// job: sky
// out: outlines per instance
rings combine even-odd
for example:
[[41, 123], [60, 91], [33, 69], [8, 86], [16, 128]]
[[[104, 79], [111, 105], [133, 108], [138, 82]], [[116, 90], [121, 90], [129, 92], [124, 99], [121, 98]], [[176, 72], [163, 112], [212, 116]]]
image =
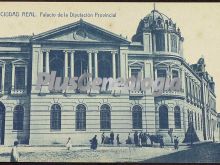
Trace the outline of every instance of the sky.
[[[117, 34], [121, 34], [131, 40], [131, 38], [135, 33], [140, 20], [142, 19], [153, 10], [153, 3], [135, 2], [130, 3], [110, 2], [112, 3], [102, 2], [90, 3], [86, 2], [40, 2], [0, 2], [0, 37], [14, 36], [19, 35], [27, 35], [38, 34], [54, 28], [74, 22], [79, 20], [81, 18], [70, 17], [70, 13], [109, 13], [107, 14], [116, 13], [116, 17], [107, 18], [93, 17], [84, 17], [83, 20], [91, 23]], [[220, 67], [219, 63], [220, 59], [220, 3], [159, 3], [155, 3], [155, 8], [172, 19], [180, 29], [181, 33], [184, 38], [184, 57], [189, 64], [196, 63], [200, 57], [205, 57], [206, 69], [214, 78], [216, 85], [217, 107], [217, 111], [220, 112], [220, 89]], [[51, 14], [68, 13], [69, 17], [41, 17], [39, 12]], [[5, 12], [19, 12], [19, 17], [5, 17], [1, 15]], [[22, 17], [21, 12], [34, 12], [37, 17]]]

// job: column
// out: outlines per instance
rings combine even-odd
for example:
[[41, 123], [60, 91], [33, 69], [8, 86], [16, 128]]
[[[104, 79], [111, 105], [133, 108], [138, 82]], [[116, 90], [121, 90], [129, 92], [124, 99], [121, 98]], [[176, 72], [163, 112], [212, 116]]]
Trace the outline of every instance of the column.
[[185, 94], [186, 94], [186, 88], [185, 90], [186, 87], [185, 82], [185, 78], [186, 76], [185, 75], [184, 66], [181, 66], [180, 74], [181, 76], [182, 86], [181, 84], [181, 89], [183, 89]]
[[49, 67], [49, 50], [47, 50], [46, 53], [46, 73], [49, 73], [50, 72]]
[[32, 65], [32, 90], [33, 92], [35, 88], [34, 84], [35, 85], [37, 81], [37, 76], [39, 72], [39, 65], [40, 67], [39, 62], [39, 57], [41, 49], [41, 45], [33, 45], [32, 48], [32, 64], [36, 64], [34, 65]]
[[71, 52], [70, 60], [71, 70], [71, 77], [74, 77], [74, 53], [76, 52], [72, 51]]
[[65, 77], [68, 77], [68, 51], [64, 51], [65, 55], [64, 53], [65, 57], [64, 57], [65, 59], [64, 62], [65, 60], [64, 65], [64, 69]]
[[95, 67], [94, 65], [95, 72], [94, 77], [97, 78], [98, 76], [98, 61], [97, 54], [98, 56], [98, 51], [95, 51], [94, 54], [94, 63]]
[[43, 51], [41, 51], [39, 55], [39, 65], [38, 63], [39, 68], [40, 69], [38, 69], [40, 73], [43, 72]]
[[[92, 51], [88, 51], [88, 60], [89, 58], [88, 65], [89, 65], [88, 68], [88, 73], [91, 73], [92, 75]], [[92, 79], [90, 76], [89, 80], [91, 81]]]
[[115, 59], [116, 51], [113, 51], [111, 52], [112, 56], [112, 73], [113, 79], [116, 79], [116, 63]]
[[128, 66], [127, 61], [127, 54], [128, 48], [126, 47], [120, 47], [120, 76], [123, 78], [127, 78], [128, 76], [128, 75], [127, 72], [128, 74], [128, 69], [127, 64]]

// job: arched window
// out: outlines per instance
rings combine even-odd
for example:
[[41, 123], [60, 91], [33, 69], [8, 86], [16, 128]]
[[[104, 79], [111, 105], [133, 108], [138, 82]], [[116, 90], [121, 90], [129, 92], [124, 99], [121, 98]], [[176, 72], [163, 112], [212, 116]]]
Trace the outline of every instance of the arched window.
[[133, 125], [133, 129], [142, 129], [142, 109], [139, 105], [135, 105], [134, 107], [133, 105], [132, 112], [132, 117]]
[[175, 129], [181, 129], [181, 118], [180, 107], [178, 106], [177, 105], [174, 109], [174, 115], [175, 125]]
[[76, 130], [82, 131], [83, 129], [83, 131], [86, 130], [86, 108], [83, 104], [79, 104], [78, 106], [77, 104], [76, 111]]
[[24, 114], [24, 110], [23, 106], [19, 105], [18, 105], [14, 108], [13, 117], [13, 130], [23, 130], [23, 126]]
[[111, 114], [109, 105], [105, 104], [101, 106], [100, 115], [100, 129], [110, 130], [111, 128]]
[[61, 109], [60, 105], [56, 104], [53, 104], [51, 107], [51, 112], [50, 116], [51, 114], [50, 118], [51, 120], [50, 124], [50, 128], [54, 130], [60, 130], [61, 128]]
[[166, 106], [162, 105], [161, 107], [160, 105], [159, 112], [159, 125], [160, 129], [168, 129], [168, 110]]

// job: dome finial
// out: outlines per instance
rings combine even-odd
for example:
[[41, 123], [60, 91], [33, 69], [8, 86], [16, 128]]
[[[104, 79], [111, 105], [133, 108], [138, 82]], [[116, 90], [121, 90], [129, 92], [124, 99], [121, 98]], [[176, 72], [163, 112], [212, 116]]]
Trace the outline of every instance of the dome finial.
[[153, 8], [155, 11], [156, 8], [155, 1], [153, 4]]

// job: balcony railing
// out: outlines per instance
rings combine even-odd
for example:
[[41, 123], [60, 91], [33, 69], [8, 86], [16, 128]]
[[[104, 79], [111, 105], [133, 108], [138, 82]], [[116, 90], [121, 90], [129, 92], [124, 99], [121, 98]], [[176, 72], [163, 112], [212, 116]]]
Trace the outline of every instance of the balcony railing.
[[159, 96], [173, 96], [178, 97], [185, 98], [185, 94], [183, 89], [179, 90], [181, 91], [167, 90], [163, 91], [163, 93]]
[[22, 89], [18, 89], [12, 88], [11, 91], [11, 95], [26, 95], [27, 93], [27, 88]]
[[138, 96], [140, 97], [144, 96], [144, 91], [137, 91], [133, 90], [135, 91], [129, 91], [129, 96]]

